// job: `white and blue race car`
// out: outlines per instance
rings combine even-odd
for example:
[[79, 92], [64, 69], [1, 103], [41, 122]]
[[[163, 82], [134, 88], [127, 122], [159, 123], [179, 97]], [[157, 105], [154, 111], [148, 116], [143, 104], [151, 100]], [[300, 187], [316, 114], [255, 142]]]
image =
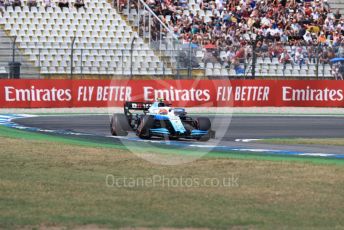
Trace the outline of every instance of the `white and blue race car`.
[[[202, 141], [207, 141], [211, 138], [215, 138], [215, 131], [211, 130], [211, 122], [209, 118], [205, 117], [191, 118], [193, 117], [188, 116], [184, 108], [173, 108], [168, 104], [165, 103], [160, 99], [153, 103], [137, 102], [126, 102], [124, 106], [124, 114], [113, 114], [111, 118], [110, 125], [111, 134], [115, 136], [127, 136], [130, 131], [136, 132], [137, 136], [143, 139], [148, 139], [152, 137], [161, 137], [166, 139], [175, 140], [181, 138], [190, 139], [194, 139]], [[140, 113], [136, 111], [141, 111]]]

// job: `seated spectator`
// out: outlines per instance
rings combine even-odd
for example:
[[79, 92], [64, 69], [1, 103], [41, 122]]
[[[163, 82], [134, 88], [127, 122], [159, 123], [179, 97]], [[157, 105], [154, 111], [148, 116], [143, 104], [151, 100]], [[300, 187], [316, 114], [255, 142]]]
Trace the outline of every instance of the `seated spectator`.
[[146, 0], [147, 5], [151, 8], [154, 9], [157, 4], [156, 4], [155, 0]]
[[6, 11], [7, 9], [7, 7], [12, 6], [12, 3], [8, 0], [3, 0], [5, 1], [1, 1], [3, 2], [3, 6], [5, 9]]
[[44, 3], [43, 4], [46, 11], [48, 9], [46, 8], [52, 7], [52, 3], [51, 0], [44, 0]]
[[0, 0], [0, 12], [2, 16], [3, 16], [5, 5], [5, 4], [4, 0]]
[[338, 62], [339, 63], [334, 63], [332, 66], [332, 74], [336, 80], [344, 80], [344, 63]]
[[233, 62], [234, 68], [236, 75], [244, 75], [246, 71], [245, 68], [245, 66], [241, 65], [243, 64], [238, 61], [235, 61]]
[[188, 1], [186, 0], [179, 0], [178, 5], [180, 7], [183, 9], [187, 9], [188, 5]]
[[334, 13], [334, 17], [337, 23], [339, 22], [342, 16], [339, 9]]
[[339, 79], [344, 80], [344, 63], [341, 63], [338, 69], [338, 78], [336, 79]]
[[321, 32], [319, 37], [318, 38], [318, 43], [321, 44], [325, 44], [327, 41], [326, 34], [325, 36], [324, 32]]
[[284, 51], [280, 56], [279, 61], [282, 65], [283, 64], [285, 70], [287, 64], [291, 64], [293, 66], [294, 64], [289, 52], [285, 50]]
[[84, 0], [76, 0], [74, 4], [74, 7], [78, 10], [80, 9], [78, 8], [84, 7], [82, 8], [86, 9], [85, 5]]
[[69, 4], [68, 0], [60, 0], [58, 4], [58, 5], [61, 9], [62, 11], [64, 7], [69, 8]]
[[303, 52], [303, 49], [301, 47], [297, 48], [297, 49], [294, 56], [294, 62], [299, 65], [300, 69], [302, 69], [302, 65], [305, 64], [305, 60]]
[[30, 12], [31, 10], [32, 7], [36, 7], [37, 9], [37, 1], [35, 0], [29, 0], [27, 4], [29, 8]]
[[224, 62], [226, 63], [226, 67], [225, 65], [226, 68], [230, 68], [233, 60], [235, 57], [235, 53], [233, 49], [234, 48], [227, 48], [225, 60], [224, 58]]
[[120, 12], [124, 11], [123, 10], [126, 6], [128, 4], [126, 0], [117, 0], [117, 5], [118, 9], [116, 9]]
[[14, 11], [16, 7], [20, 7], [21, 9], [22, 5], [21, 0], [11, 0], [13, 1], [12, 4], [13, 9]]
[[305, 44], [311, 44], [313, 41], [313, 39], [311, 34], [308, 30], [303, 37], [305, 42], [307, 43]]
[[328, 48], [324, 50], [323, 50], [321, 54], [320, 53], [320, 57], [319, 59], [320, 63], [325, 64], [329, 64], [331, 59], [335, 58], [335, 55], [332, 49]]

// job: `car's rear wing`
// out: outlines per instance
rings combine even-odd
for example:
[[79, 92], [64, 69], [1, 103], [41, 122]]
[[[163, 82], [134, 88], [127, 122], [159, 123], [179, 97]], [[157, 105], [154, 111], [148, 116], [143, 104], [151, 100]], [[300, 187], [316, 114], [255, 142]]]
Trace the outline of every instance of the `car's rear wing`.
[[126, 115], [131, 114], [130, 111], [131, 110], [141, 111], [146, 112], [152, 105], [152, 103], [144, 102], [125, 102], [124, 107], [124, 114]]
[[124, 106], [126, 109], [135, 110], [143, 110], [147, 111], [152, 105], [152, 103], [142, 102], [126, 102]]

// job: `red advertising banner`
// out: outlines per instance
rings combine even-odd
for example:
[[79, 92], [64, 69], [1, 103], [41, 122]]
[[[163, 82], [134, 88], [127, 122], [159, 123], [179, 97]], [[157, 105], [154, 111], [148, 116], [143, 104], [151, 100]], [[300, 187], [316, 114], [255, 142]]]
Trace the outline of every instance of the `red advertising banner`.
[[123, 106], [124, 101], [143, 101], [148, 102], [153, 101], [157, 98], [163, 98], [167, 101], [169, 101], [175, 106], [196, 107], [256, 107], [265, 106], [322, 107], [344, 107], [344, 81], [320, 81], [286, 80], [173, 80], [160, 80], [155, 80], [0, 80], [0, 108], [47, 108], [70, 107], [94, 107]]

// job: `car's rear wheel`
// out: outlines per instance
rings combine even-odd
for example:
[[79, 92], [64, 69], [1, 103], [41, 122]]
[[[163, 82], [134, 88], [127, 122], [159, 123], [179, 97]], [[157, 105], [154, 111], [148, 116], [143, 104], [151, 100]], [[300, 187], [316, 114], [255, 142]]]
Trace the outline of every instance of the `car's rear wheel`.
[[198, 119], [197, 117], [198, 129], [203, 131], [207, 131], [211, 129], [211, 122], [209, 118], [205, 117], [199, 117]]
[[112, 118], [111, 116], [110, 126], [110, 130], [112, 135], [115, 136], [127, 136], [130, 129], [130, 126], [126, 117], [124, 114], [113, 114]]
[[210, 137], [209, 130], [210, 132], [211, 126], [211, 122], [209, 118], [205, 117], [201, 117], [197, 118], [198, 129], [204, 131], [208, 131], [208, 133], [198, 138], [199, 141], [209, 141]]

